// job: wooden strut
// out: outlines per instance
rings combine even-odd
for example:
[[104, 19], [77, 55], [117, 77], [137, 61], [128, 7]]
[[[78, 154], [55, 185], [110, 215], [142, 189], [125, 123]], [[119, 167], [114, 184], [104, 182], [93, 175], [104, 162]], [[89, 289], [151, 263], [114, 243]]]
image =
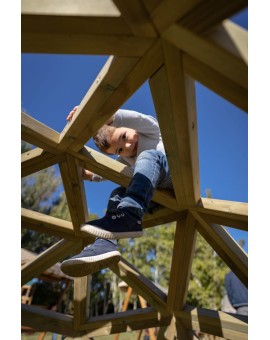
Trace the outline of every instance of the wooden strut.
[[[128, 286], [124, 302], [122, 307], [122, 311], [125, 311], [129, 308], [128, 307], [132, 293], [133, 293], [133, 288], [129, 286]], [[149, 333], [150, 340], [156, 340], [155, 329], [153, 328], [146, 329]], [[142, 297], [139, 294], [138, 296], [141, 306], [141, 308], [146, 308], [147, 306], [146, 300]], [[140, 340], [142, 334], [142, 330], [139, 330], [136, 339], [139, 340]], [[114, 340], [118, 340], [120, 334], [119, 333], [114, 335]]]

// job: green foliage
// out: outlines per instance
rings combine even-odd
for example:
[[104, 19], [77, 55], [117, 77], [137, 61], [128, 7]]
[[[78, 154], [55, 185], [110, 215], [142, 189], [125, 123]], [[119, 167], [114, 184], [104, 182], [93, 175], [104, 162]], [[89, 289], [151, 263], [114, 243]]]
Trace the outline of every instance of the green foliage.
[[174, 236], [175, 228], [175, 224], [166, 224], [144, 230], [144, 236], [141, 238], [130, 240], [122, 240], [119, 244], [120, 250], [125, 258], [132, 264], [141, 271], [143, 275], [150, 279], [161, 286], [166, 287], [168, 286], [171, 261], [173, 249]]
[[[144, 236], [136, 239], [123, 239], [118, 242], [119, 250], [124, 258], [128, 260], [133, 265], [145, 276], [157, 284], [163, 287], [168, 287], [170, 272], [171, 261], [173, 249], [175, 226], [175, 224], [167, 224], [144, 230]], [[124, 298], [124, 294], [120, 292], [118, 286], [121, 281], [112, 271], [108, 270], [109, 271], [104, 271], [103, 278], [106, 282], [110, 282], [111, 290], [112, 293], [109, 300], [113, 301], [116, 310], [121, 310], [122, 303]], [[136, 295], [132, 295], [130, 302], [136, 305], [138, 303]]]
[[[59, 176], [57, 176], [55, 167], [50, 167], [22, 179], [21, 196], [21, 206], [24, 208], [39, 212], [46, 214], [52, 214], [51, 212], [57, 204], [65, 205], [67, 210], [67, 205], [64, 197], [57, 197], [57, 192], [60, 182]], [[21, 242], [23, 247], [31, 251], [39, 253], [43, 251], [56, 242], [58, 238], [46, 234], [42, 234], [28, 229], [23, 229], [22, 232]]]
[[192, 268], [188, 292], [187, 303], [194, 306], [208, 308], [216, 310], [221, 308], [221, 300], [225, 292], [224, 279], [225, 275], [228, 271], [228, 267], [203, 238], [200, 234], [198, 234]]
[[65, 192], [62, 192], [54, 201], [49, 210], [49, 215], [69, 221], [71, 221], [71, 217], [70, 215], [66, 197]]
[[[123, 257], [136, 267], [140, 272], [159, 286], [167, 290], [169, 284], [171, 268], [171, 262], [174, 244], [175, 223], [162, 225], [144, 230], [144, 234], [143, 238], [122, 240], [118, 244]], [[197, 239], [191, 273], [187, 299], [187, 303], [194, 306], [215, 309], [221, 309], [221, 300], [225, 291], [224, 282], [224, 278], [229, 269], [215, 252], [202, 237], [199, 233]], [[116, 281], [113, 286], [118, 287], [120, 280], [109, 270], [104, 277], [111, 282]], [[119, 289], [113, 292], [113, 300], [117, 305], [117, 301], [121, 300], [121, 296]], [[131, 301], [136, 304], [136, 299], [134, 295]]]
[[22, 179], [21, 197], [21, 201], [22, 207], [36, 211], [48, 213], [50, 207], [53, 203], [52, 199], [53, 195], [56, 191], [60, 183], [60, 179], [59, 176], [56, 176], [56, 171], [54, 167], [50, 167], [34, 174], [26, 177]]
[[[56, 167], [54, 166], [43, 170], [22, 179], [21, 184], [21, 203], [22, 207], [31, 210], [54, 216], [63, 219], [70, 220], [67, 202], [64, 193], [59, 193], [59, 189], [61, 181]], [[21, 235], [21, 247], [27, 249], [36, 253], [40, 253], [47, 249], [58, 241], [59, 241], [59, 238], [42, 233], [37, 232], [33, 230], [23, 228]], [[39, 279], [36, 284], [36, 291], [32, 303], [35, 304], [49, 306], [53, 301], [57, 301], [62, 290], [63, 282], [47, 282]], [[21, 151], [26, 152], [33, 147], [29, 144], [22, 142], [21, 147]]]
[[[61, 190], [61, 179], [56, 166], [53, 166], [26, 177], [22, 179], [21, 186], [21, 204], [23, 208], [39, 212], [69, 221], [71, 221], [71, 219], [67, 202], [65, 192]], [[36, 253], [40, 253], [47, 249], [58, 241], [59, 241], [59, 238], [46, 234], [37, 232], [33, 230], [23, 228], [21, 235], [21, 246], [24, 248]], [[37, 289], [33, 302], [35, 304], [49, 305], [51, 302], [56, 300], [62, 290], [62, 283], [58, 284], [59, 283], [45, 282], [40, 279], [36, 285]], [[65, 295], [66, 304], [65, 308], [65, 312], [72, 313], [72, 309], [73, 291], [71, 287]], [[21, 144], [21, 152], [26, 152], [33, 148], [30, 144], [23, 142]], [[97, 218], [97, 214], [89, 214], [89, 220]]]
[[[22, 178], [21, 185], [21, 203], [22, 207], [28, 209], [48, 214], [51, 208], [54, 204], [53, 200], [58, 200], [56, 193], [59, 187], [61, 181], [59, 175], [56, 174], [56, 167], [51, 167], [40, 171], [32, 175]], [[22, 142], [21, 147], [22, 152], [26, 152], [31, 148], [30, 144]]]
[[[64, 191], [60, 192], [60, 187], [61, 181], [59, 173], [56, 166], [52, 166], [22, 179], [21, 184], [21, 206], [27, 209], [39, 212], [59, 218], [69, 221], [71, 221], [69, 210], [65, 194]], [[22, 229], [22, 234], [21, 239], [22, 247], [34, 252], [39, 253], [45, 250], [58, 241], [59, 238], [45, 234], [40, 233], [27, 229]], [[21, 144], [21, 151], [26, 152], [32, 148], [30, 144], [23, 142]]]

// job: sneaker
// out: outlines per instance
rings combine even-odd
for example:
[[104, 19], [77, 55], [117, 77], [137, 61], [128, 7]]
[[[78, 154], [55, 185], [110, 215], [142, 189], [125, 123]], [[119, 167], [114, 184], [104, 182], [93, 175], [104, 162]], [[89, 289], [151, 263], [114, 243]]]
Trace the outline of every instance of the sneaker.
[[118, 246], [111, 242], [107, 240], [101, 239], [97, 239], [94, 243], [84, 248], [80, 254], [76, 255], [69, 259], [62, 262], [61, 266], [61, 270], [67, 275], [74, 277], [79, 277], [86, 276], [95, 272], [99, 271], [119, 262], [121, 257], [121, 253], [117, 250]]
[[117, 239], [132, 238], [141, 237], [143, 233], [142, 230], [142, 223], [140, 218], [136, 217], [124, 209], [118, 209], [113, 212], [108, 212], [103, 218], [87, 222], [87, 224], [81, 226], [81, 230], [86, 232], [94, 236], [106, 239]]

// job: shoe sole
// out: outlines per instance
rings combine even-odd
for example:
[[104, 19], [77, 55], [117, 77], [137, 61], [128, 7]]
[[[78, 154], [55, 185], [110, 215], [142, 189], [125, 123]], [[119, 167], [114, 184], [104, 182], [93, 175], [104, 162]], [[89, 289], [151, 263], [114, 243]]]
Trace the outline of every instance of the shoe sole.
[[107, 268], [113, 264], [120, 262], [121, 255], [119, 251], [113, 251], [107, 253], [95, 256], [87, 257], [79, 259], [70, 259], [62, 262], [61, 269], [66, 275], [74, 277], [81, 277], [89, 275], [101, 270]]
[[105, 239], [116, 239], [135, 238], [141, 237], [143, 234], [143, 232], [141, 231], [127, 232], [111, 232], [97, 227], [89, 224], [88, 224], [81, 226], [81, 230], [88, 233], [88, 234]]

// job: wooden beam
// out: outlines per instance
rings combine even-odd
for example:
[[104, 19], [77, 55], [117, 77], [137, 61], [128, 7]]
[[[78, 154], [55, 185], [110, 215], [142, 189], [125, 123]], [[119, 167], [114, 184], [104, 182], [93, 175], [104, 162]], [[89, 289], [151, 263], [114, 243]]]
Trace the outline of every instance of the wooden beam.
[[194, 217], [189, 213], [185, 221], [178, 221], [176, 227], [175, 237], [174, 242], [174, 247], [171, 266], [171, 270], [167, 303], [167, 308], [171, 311], [182, 309], [186, 302], [191, 270], [195, 247], [196, 239], [197, 232], [195, 228], [196, 221]]
[[59, 141], [60, 134], [54, 130], [23, 112], [21, 114], [21, 139], [29, 143], [39, 147], [45, 150], [54, 154], [59, 153], [56, 149]]
[[180, 319], [174, 317], [175, 321], [175, 326], [176, 332], [175, 336], [177, 339], [190, 340], [197, 340], [198, 338], [198, 337], [193, 330], [191, 330], [187, 329]]
[[65, 335], [73, 337], [80, 336], [82, 332], [74, 330], [73, 325], [73, 317], [71, 316], [45, 309], [37, 306], [22, 304], [21, 309], [21, 323], [23, 326], [27, 326], [32, 328], [37, 331], [47, 331]]
[[74, 306], [74, 329], [80, 329], [80, 325], [85, 323], [89, 316], [89, 288], [91, 277], [89, 276], [85, 276], [83, 277], [74, 279], [74, 296], [73, 300]]
[[111, 96], [113, 92], [120, 84], [126, 75], [134, 66], [138, 60], [138, 58], [118, 58], [110, 57], [107, 61], [80, 104], [71, 121], [66, 126], [62, 132], [60, 138], [60, 143], [58, 147], [59, 150], [65, 150], [72, 145], [73, 141], [82, 139], [81, 136], [86, 129], [87, 135], [83, 140], [79, 148], [74, 151], [79, 151], [83, 146], [93, 135], [110, 117], [114, 113], [113, 109], [108, 116], [103, 117], [99, 117], [98, 112], [103, 103]]
[[[37, 212], [22, 208], [21, 214], [22, 218], [21, 222], [22, 224], [22, 228], [33, 230], [69, 240], [74, 241], [79, 241], [81, 237], [76, 236], [71, 222], [67, 221], [47, 215]], [[151, 213], [145, 214], [143, 221], [143, 228], [147, 228], [152, 227], [163, 224], [170, 223], [177, 220], [186, 218], [187, 212], [186, 210], [181, 212], [176, 212], [168, 208], [161, 207]], [[93, 239], [88, 233], [82, 232], [82, 235], [86, 242], [93, 243]]]
[[248, 64], [248, 31], [230, 20], [225, 20], [219, 25], [214, 27], [204, 35], [205, 38], [215, 44], [218, 45], [228, 52], [244, 62], [246, 64]]
[[[128, 286], [127, 291], [125, 295], [125, 299], [124, 300], [121, 311], [123, 312], [127, 311], [130, 300], [131, 294], [132, 296], [133, 288]], [[118, 333], [117, 335], [116, 333], [113, 340], [118, 340], [120, 334]]]
[[175, 317], [180, 319], [183, 324], [189, 329], [199, 331], [203, 333], [211, 334], [220, 337], [228, 339], [239, 339], [243, 340], [248, 338], [248, 331], [247, 316], [237, 314], [233, 314], [217, 311], [188, 306], [183, 310], [174, 312]]
[[203, 0], [191, 11], [179, 21], [181, 25], [197, 33], [205, 33], [213, 27], [217, 25], [225, 19], [229, 18], [240, 11], [244, 9], [248, 6], [248, 0], [233, 0], [235, 1], [220, 0], [217, 2], [213, 0]]
[[225, 0], [221, 0], [218, 2], [206, 0], [185, 0], [181, 1], [175, 0], [164, 0], [151, 12], [151, 18], [157, 29], [161, 33], [174, 23], [178, 22], [195, 32], [204, 32], [208, 29], [212, 28], [223, 20], [231, 16], [241, 10], [248, 6], [247, 0], [238, 0], [231, 2]]
[[199, 4], [204, 0], [186, 0], [182, 1], [176, 0], [164, 0], [151, 12], [151, 18], [157, 30], [161, 33], [171, 25], [178, 21]]
[[148, 14], [143, 5], [140, 1], [134, 0], [129, 0], [128, 2], [124, 0], [112, 0], [117, 7], [121, 13], [121, 15], [124, 19], [131, 30], [135, 36], [150, 37], [157, 37], [156, 31], [150, 19]]
[[230, 102], [242, 110], [246, 112], [248, 111], [248, 90], [237, 84], [229, 79], [225, 76], [221, 74], [217, 71], [203, 63], [202, 62], [186, 53], [183, 53], [183, 65], [185, 72], [191, 76], [191, 77], [210, 89]]
[[184, 210], [180, 212], [176, 212], [173, 210], [161, 206], [155, 209], [154, 209], [152, 213], [147, 213], [144, 215], [143, 222], [143, 228], [147, 228], [156, 226], [173, 222], [179, 220], [185, 220], [187, 216], [187, 210]]
[[120, 13], [112, 1], [105, 0], [79, 1], [74, 2], [69, 0], [64, 2], [46, 1], [47, 2], [23, 0], [22, 3], [22, 52], [47, 53], [97, 54], [116, 55], [120, 54], [129, 55], [143, 55], [146, 50], [149, 46], [149, 39], [133, 37], [129, 28], [120, 16]]
[[90, 318], [88, 323], [80, 326], [80, 328], [86, 332], [88, 337], [94, 337], [107, 335], [111, 334], [128, 332], [139, 329], [143, 329], [152, 327], [156, 327], [165, 326], [169, 324], [171, 316], [166, 316], [160, 315], [155, 309], [151, 307], [141, 309], [133, 310], [129, 310], [125, 312], [114, 313]]
[[45, 233], [51, 235], [73, 241], [79, 241], [79, 238], [75, 234], [71, 222], [57, 218], [44, 214], [23, 208], [21, 210], [21, 219], [22, 217], [21, 224], [22, 228], [31, 229], [37, 231], [41, 233]]
[[[81, 167], [89, 170], [105, 178], [125, 187], [127, 187], [130, 181], [132, 176], [132, 172], [131, 168], [119, 162], [88, 147], [84, 147], [79, 154], [77, 153], [69, 151], [72, 155], [80, 160], [78, 163]], [[179, 209], [173, 191], [164, 189], [159, 189], [154, 193], [153, 200], [167, 207], [176, 211], [180, 211], [183, 209]]]
[[145, 8], [150, 15], [161, 2], [163, 0], [141, 0]]
[[222, 47], [216, 44], [216, 42], [201, 36], [199, 36], [178, 24], [174, 24], [162, 34], [162, 37], [177, 47], [200, 61], [230, 80], [247, 90], [248, 88], [248, 69], [245, 61], [241, 59]]
[[112, 16], [91, 16], [69, 15], [67, 14], [63, 15], [57, 14], [33, 13], [22, 12], [21, 19], [21, 25], [22, 37], [28, 34], [34, 33], [41, 34], [47, 34], [69, 35], [73, 34], [78, 36], [83, 35], [92, 37], [97, 36], [103, 37], [104, 36], [119, 36], [119, 38], [123, 37], [132, 36], [132, 33], [130, 29], [123, 19], [119, 15], [118, 17]]
[[190, 204], [196, 204], [200, 198], [200, 189], [198, 149], [197, 122], [195, 96], [195, 85], [193, 81], [183, 73], [181, 58], [181, 53], [173, 46], [164, 42], [163, 48], [165, 59], [165, 67], [161, 69], [151, 78], [150, 83], [151, 90], [163, 139], [166, 151], [176, 197], [179, 207], [183, 208]]
[[243, 249], [239, 245], [230, 235], [223, 226], [216, 224], [210, 224], [206, 222], [200, 214], [194, 211], [191, 211], [191, 214], [195, 217], [198, 222], [196, 226], [199, 232], [218, 254], [229, 267], [238, 277], [243, 283], [247, 288], [248, 284], [248, 259], [247, 255]]
[[222, 200], [210, 198], [201, 198], [201, 200], [200, 204], [206, 209], [214, 210], [218, 212], [224, 212], [231, 213], [236, 215], [240, 218], [241, 216], [247, 218], [248, 216], [248, 204], [244, 202], [238, 202], [234, 201]]
[[128, 166], [122, 163], [117, 161], [112, 158], [86, 146], [78, 153], [74, 152], [70, 152], [70, 154], [77, 158], [79, 164], [82, 168], [87, 169], [99, 175], [105, 179], [110, 180], [119, 184], [123, 186], [127, 186], [131, 179], [133, 174], [132, 169]]
[[81, 169], [76, 163], [75, 159], [70, 155], [66, 153], [66, 158], [67, 162], [63, 162], [59, 165], [62, 179], [65, 190], [66, 195], [75, 234], [79, 236], [81, 233], [80, 228], [81, 224], [85, 223], [88, 219], [88, 212], [86, 199], [83, 180], [80, 174]]
[[[57, 218], [37, 212], [22, 208], [21, 211], [21, 217], [22, 219], [21, 224], [22, 228], [24, 228], [37, 231], [37, 232], [44, 233], [68, 240], [70, 241], [77, 242], [81, 240], [81, 237], [76, 235], [72, 226], [71, 222]], [[90, 243], [94, 241], [94, 238], [89, 235], [88, 233], [82, 232], [81, 236], [82, 236], [85, 241], [86, 242]]]
[[65, 0], [65, 2], [52, 0], [48, 0], [44, 1], [40, 0], [22, 0], [22, 8], [21, 6], [22, 13], [31, 14], [59, 15], [69, 15], [92, 16], [105, 16], [116, 17], [120, 15], [120, 14], [113, 2], [109, 0], [91, 0], [91, 3], [87, 0], [80, 0], [75, 2], [75, 4], [73, 0]]
[[195, 334], [194, 333], [191, 329], [191, 331], [185, 327], [179, 318], [175, 318], [173, 315], [170, 325], [167, 327], [163, 327], [159, 329], [157, 340], [164, 340], [164, 339], [168, 340], [181, 339], [185, 340], [198, 339], [198, 337], [193, 335]]
[[163, 339], [169, 340], [173, 340], [175, 339], [176, 329], [175, 323], [175, 319], [176, 318], [172, 317], [169, 325], [168, 326], [160, 327], [158, 331], [157, 338], [157, 340], [165, 340]]
[[[143, 55], [153, 43], [155, 39], [140, 37], [136, 37], [124, 35], [114, 35], [108, 34], [106, 35], [81, 33], [53, 32], [47, 32], [45, 31], [49, 22], [45, 17], [44, 27], [44, 32], [40, 33], [36, 31], [32, 32], [28, 32], [22, 31], [22, 53], [51, 53], [60, 54], [101, 55], [112, 55], [126, 57], [138, 57]], [[67, 22], [67, 19], [60, 18], [60, 20], [50, 18], [58, 29], [57, 23], [65, 20], [72, 28], [73, 19]]]
[[219, 224], [233, 228], [245, 231], [248, 231], [248, 225], [247, 218], [242, 218], [242, 216], [239, 220], [236, 215], [229, 213], [223, 213], [225, 212], [220, 213], [214, 210], [210, 210], [201, 208], [197, 208], [193, 209], [190, 209], [190, 211], [196, 211], [201, 214], [201, 215], [205, 220], [206, 222], [210, 223]]
[[49, 268], [57, 262], [61, 260], [72, 252], [72, 251], [80, 249], [82, 243], [80, 242], [75, 243], [71, 241], [61, 240], [55, 244], [42, 253], [37, 256], [34, 260], [28, 262], [22, 266], [21, 271], [22, 275], [21, 282], [22, 286], [33, 278], [38, 276], [45, 270]]
[[[91, 1], [92, 2], [79, 0], [75, 3], [72, 1], [61, 2], [49, 1], [44, 2], [24, 0], [22, 3], [22, 17], [21, 21], [22, 43], [22, 53], [53, 53], [84, 54], [97, 54], [131, 56], [142, 56], [154, 41], [146, 35], [139, 37], [134, 36], [128, 26], [120, 15], [120, 13], [112, 1], [105, 0]], [[139, 20], [142, 22], [142, 9], [140, 12]], [[134, 2], [136, 8], [139, 6]], [[149, 29], [150, 22], [147, 27]]]
[[67, 153], [66, 157], [70, 176], [70, 179], [72, 183], [73, 197], [74, 197], [76, 202], [77, 202], [76, 206], [77, 208], [79, 220], [83, 223], [88, 220], [88, 212], [87, 203], [84, 185], [84, 181], [83, 181], [81, 173], [81, 169], [77, 161], [74, 157]]
[[117, 264], [110, 267], [110, 268], [114, 273], [128, 284], [128, 286], [132, 287], [137, 294], [142, 296], [148, 303], [159, 311], [163, 315], [170, 315], [166, 308], [166, 303], [167, 295], [158, 288], [153, 282], [148, 279], [133, 266], [124, 259], [122, 257], [119, 263]]
[[[154, 44], [138, 62], [134, 64], [134, 59], [132, 59], [132, 67], [130, 67], [130, 61], [126, 60], [116, 74], [108, 73], [108, 79], [110, 74], [112, 76], [106, 83], [105, 88], [103, 87], [102, 92], [110, 92], [110, 95], [101, 96], [92, 103], [92, 98], [86, 99], [88, 107], [87, 109], [88, 113], [87, 114], [88, 122], [84, 125], [84, 129], [69, 147], [74, 151], [79, 151], [84, 145], [93, 135], [124, 103], [162, 64], [163, 60], [162, 52], [160, 48], [160, 43], [159, 41]], [[120, 80], [116, 86], [115, 84], [115, 79]], [[122, 77], [118, 77], [120, 73]]]
[[21, 155], [21, 177], [25, 177], [39, 171], [56, 164], [64, 160], [65, 159], [65, 155], [63, 154], [55, 155], [47, 152], [42, 149], [38, 148], [36, 148], [26, 152]]
[[[208, 66], [203, 62], [186, 53], [183, 57], [184, 67], [186, 72], [195, 79], [243, 110], [247, 112], [248, 108], [248, 88], [242, 86], [218, 71]], [[210, 42], [217, 45], [227, 53], [239, 60], [244, 64], [247, 64], [248, 58], [248, 36], [246, 30], [228, 20], [226, 20], [218, 26], [214, 28], [206, 35], [204, 37]]]
[[196, 212], [200, 213], [207, 222], [212, 223], [222, 224], [223, 225], [232, 227], [246, 231], [248, 231], [248, 204], [243, 202], [238, 202], [222, 200], [215, 199], [209, 198], [201, 198], [200, 205], [194, 207], [190, 207], [190, 210], [196, 211]]

